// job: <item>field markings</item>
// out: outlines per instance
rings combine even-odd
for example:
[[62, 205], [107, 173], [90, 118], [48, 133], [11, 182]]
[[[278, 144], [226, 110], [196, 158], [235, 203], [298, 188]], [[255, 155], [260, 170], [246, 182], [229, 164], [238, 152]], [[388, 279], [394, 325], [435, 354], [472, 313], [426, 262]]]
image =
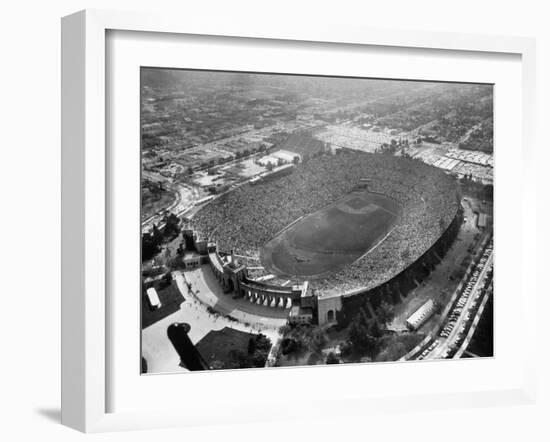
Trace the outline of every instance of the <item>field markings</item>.
[[388, 236], [395, 230], [395, 226], [393, 226], [387, 233], [387, 234], [383, 237], [372, 247], [368, 250], [362, 255], [353, 262], [354, 263], [360, 260], [364, 257], [369, 253], [377, 248], [381, 243], [385, 241]]
[[[380, 208], [379, 216], [384, 213], [389, 214], [391, 218], [390, 224], [392, 226], [385, 235], [374, 239], [375, 243], [371, 242], [370, 247], [364, 249], [364, 252], [357, 256], [356, 252], [350, 256], [351, 260], [346, 263], [345, 266], [355, 263], [377, 248], [380, 244], [386, 240], [396, 227], [395, 222], [400, 216], [396, 213], [378, 204], [371, 198], [372, 192], [362, 192], [358, 195], [358, 191], [351, 191], [351, 192], [322, 207], [307, 214], [303, 215], [291, 222], [266, 243], [268, 250], [274, 251], [274, 240], [279, 246], [286, 244], [290, 254], [294, 257], [293, 251], [303, 256], [305, 254], [308, 261], [320, 255], [339, 257], [343, 258], [351, 254], [340, 250], [330, 250], [306, 247], [295, 243], [289, 233], [298, 223], [308, 220], [312, 220], [314, 226], [319, 225], [319, 220], [316, 219], [316, 215], [324, 211], [325, 212], [334, 208], [344, 214], [359, 215], [366, 217], [365, 221], [369, 224], [369, 219], [375, 215]], [[329, 269], [316, 274], [302, 274], [296, 269], [292, 272], [281, 270], [272, 260], [266, 267], [274, 269], [277, 273], [287, 276], [293, 275], [302, 278], [312, 278], [319, 279], [341, 270], [343, 266], [340, 264], [336, 265]], [[358, 199], [366, 203], [365, 207], [374, 208], [366, 213], [362, 210], [355, 209], [347, 204], [347, 201]]]
[[399, 214], [395, 213], [394, 212], [379, 205], [376, 206], [381, 210], [386, 212], [396, 217], [396, 218], [399, 217]]

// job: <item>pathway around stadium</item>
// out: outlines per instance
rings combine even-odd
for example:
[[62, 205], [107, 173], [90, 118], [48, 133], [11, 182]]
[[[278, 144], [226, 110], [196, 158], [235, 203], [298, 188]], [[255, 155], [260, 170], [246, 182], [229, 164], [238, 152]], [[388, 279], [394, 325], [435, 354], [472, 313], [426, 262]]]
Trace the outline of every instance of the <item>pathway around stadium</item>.
[[174, 272], [174, 274], [182, 278], [182, 284], [186, 287], [179, 290], [185, 290], [189, 293], [186, 282], [190, 284], [191, 288], [190, 294], [205, 305], [210, 307], [221, 315], [230, 316], [235, 319], [244, 324], [248, 324], [260, 330], [267, 329], [277, 329], [286, 324], [288, 313], [288, 309], [276, 308], [255, 304], [248, 301], [241, 297], [235, 298], [233, 294], [228, 294], [224, 293], [220, 284], [209, 265], [204, 265], [199, 268], [183, 272]]

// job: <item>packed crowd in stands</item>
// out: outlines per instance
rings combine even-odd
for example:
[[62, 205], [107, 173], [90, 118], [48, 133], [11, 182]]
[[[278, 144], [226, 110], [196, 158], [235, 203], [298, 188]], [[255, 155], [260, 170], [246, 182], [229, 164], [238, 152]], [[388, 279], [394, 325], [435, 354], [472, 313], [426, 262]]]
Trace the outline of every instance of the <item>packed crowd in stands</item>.
[[325, 277], [310, 282], [311, 286], [323, 293], [343, 293], [363, 288], [372, 288], [390, 279], [415, 261], [434, 244], [455, 217], [459, 206], [458, 187], [454, 178], [440, 170], [416, 160], [381, 154], [373, 154], [349, 151], [344, 151], [337, 155], [322, 155], [300, 164], [293, 174], [255, 186], [243, 186], [213, 201], [198, 212], [194, 219], [194, 224], [204, 235], [217, 242], [220, 250], [233, 250], [240, 255], [258, 257], [260, 247], [296, 219], [322, 208], [347, 194], [355, 188], [362, 178], [370, 179], [369, 190], [390, 197], [399, 202], [403, 209], [397, 222], [388, 237], [374, 249], [354, 263]]

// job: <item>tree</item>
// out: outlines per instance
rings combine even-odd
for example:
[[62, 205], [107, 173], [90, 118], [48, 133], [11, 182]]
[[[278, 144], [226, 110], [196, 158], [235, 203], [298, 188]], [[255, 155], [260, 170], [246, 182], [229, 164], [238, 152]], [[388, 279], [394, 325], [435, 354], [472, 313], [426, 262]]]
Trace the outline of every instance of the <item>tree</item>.
[[186, 248], [184, 239], [182, 240], [179, 245], [176, 251], [177, 256], [183, 256], [184, 253]]
[[251, 355], [255, 353], [256, 349], [257, 348], [255, 339], [252, 336], [249, 340], [247, 350], [249, 355]]
[[160, 242], [162, 238], [162, 234], [160, 230], [156, 224], [153, 224], [152, 235], [152, 239], [157, 242], [160, 243]]
[[384, 301], [383, 300], [375, 311], [377, 317], [381, 324], [386, 324], [392, 320], [394, 315], [393, 313], [393, 309], [391, 305]]
[[371, 322], [368, 327], [368, 333], [371, 337], [376, 338], [380, 338], [382, 335], [382, 331], [379, 326], [378, 321], [371, 321]]
[[378, 356], [376, 357], [376, 361], [380, 362], [389, 361], [396, 361], [408, 352], [404, 344], [400, 342], [398, 342], [390, 345], [380, 352]]
[[301, 347], [298, 342], [294, 339], [290, 338], [284, 338], [281, 342], [281, 351], [283, 355], [287, 355], [292, 353], [297, 352], [301, 349]]
[[268, 354], [265, 352], [258, 352], [258, 351], [253, 354], [252, 359], [252, 366], [257, 368], [261, 368], [265, 366], [267, 359]]
[[348, 340], [351, 352], [362, 354], [371, 354], [376, 347], [377, 339], [370, 334], [368, 329], [361, 319], [360, 315], [358, 314], [350, 326], [348, 332]]
[[170, 270], [163, 275], [163, 276], [160, 283], [160, 287], [161, 289], [166, 287], [170, 285], [173, 279]]
[[292, 329], [292, 327], [288, 324], [286, 324], [282, 326], [278, 329], [280, 335], [284, 336], [289, 333]]
[[267, 351], [271, 350], [272, 343], [270, 339], [265, 335], [261, 333], [259, 333], [256, 337], [256, 346], [258, 350]]
[[264, 367], [272, 344], [270, 339], [261, 333], [250, 338], [248, 342], [247, 351], [245, 352], [241, 350], [231, 350], [230, 355], [233, 360], [230, 364], [228, 368], [241, 368]]
[[310, 350], [314, 353], [320, 354], [323, 348], [327, 341], [326, 335], [324, 331], [318, 328], [313, 331], [311, 338], [310, 345]]
[[327, 356], [326, 360], [326, 364], [340, 364], [340, 360], [337, 355], [333, 352], [330, 352]]
[[155, 223], [151, 232], [149, 233], [144, 233], [142, 236], [142, 260], [146, 261], [154, 257], [158, 253], [160, 249], [160, 245], [162, 241], [162, 234]]
[[217, 360], [214, 360], [210, 365], [210, 367], [212, 370], [223, 369], [225, 368], [225, 364], [221, 361]]
[[175, 214], [171, 213], [166, 217], [165, 226], [163, 230], [163, 234], [164, 238], [169, 240], [179, 235], [180, 231], [179, 225], [180, 221], [178, 217]]

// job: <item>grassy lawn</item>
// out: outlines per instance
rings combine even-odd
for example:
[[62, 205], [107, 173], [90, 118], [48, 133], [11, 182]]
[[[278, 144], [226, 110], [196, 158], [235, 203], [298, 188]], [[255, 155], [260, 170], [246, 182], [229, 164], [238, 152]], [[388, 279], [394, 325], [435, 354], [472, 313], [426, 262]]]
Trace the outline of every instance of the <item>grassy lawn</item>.
[[209, 365], [219, 368], [234, 368], [233, 365], [235, 363], [234, 352], [239, 351], [246, 353], [247, 352], [249, 340], [255, 336], [254, 334], [243, 332], [226, 327], [218, 331], [210, 331], [196, 346], [198, 351]]
[[408, 332], [399, 333], [383, 336], [378, 343], [378, 353], [374, 360], [377, 362], [394, 361], [399, 359], [419, 344], [426, 336], [422, 333]]
[[276, 366], [282, 367], [297, 366], [303, 366], [310, 365], [309, 362], [311, 356], [311, 352], [307, 352], [297, 356], [293, 354], [285, 355], [280, 355], [277, 361]]
[[[142, 293], [141, 303], [142, 313], [142, 329], [143, 329], [170, 315], [179, 310], [181, 303], [185, 300], [178, 288], [175, 281], [171, 281], [167, 286], [163, 287], [162, 281], [154, 281], [154, 282], [146, 284], [146, 288]], [[148, 287], [155, 287], [156, 290], [162, 304], [160, 308], [156, 310], [151, 310], [149, 302], [147, 298], [146, 291]]]
[[394, 202], [366, 194], [353, 193], [340, 200], [306, 216], [275, 237], [265, 246], [264, 251], [267, 264], [272, 263], [277, 270], [288, 275], [317, 276], [342, 267], [354, 261], [378, 242], [392, 227], [397, 217], [394, 212], [401, 210]]

